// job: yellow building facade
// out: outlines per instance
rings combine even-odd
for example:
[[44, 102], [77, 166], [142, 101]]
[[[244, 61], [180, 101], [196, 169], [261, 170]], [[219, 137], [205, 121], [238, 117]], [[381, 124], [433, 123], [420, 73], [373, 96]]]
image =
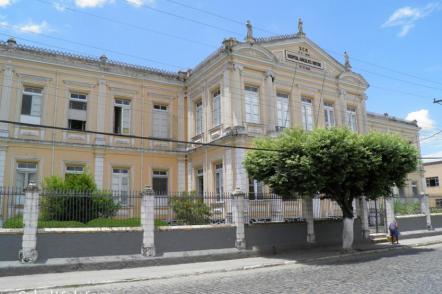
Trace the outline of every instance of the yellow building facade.
[[[258, 193], [265, 189], [261, 184], [249, 178], [242, 164], [247, 150], [217, 146], [205, 146], [201, 143], [223, 145], [250, 146], [253, 139], [260, 136], [274, 136], [286, 127], [300, 127], [308, 130], [318, 127], [347, 126], [360, 134], [379, 129], [379, 117], [367, 115], [366, 106], [368, 83], [360, 74], [353, 72], [346, 53], [342, 64], [305, 36], [301, 26], [296, 34], [254, 39], [252, 27], [248, 26], [247, 37], [241, 42], [231, 38], [224, 40], [221, 47], [191, 70], [175, 73], [108, 60], [106, 56], [92, 58], [18, 44], [12, 39], [0, 43], [0, 81], [0, 120], [18, 122], [25, 125], [0, 123], [0, 183], [5, 187], [24, 187], [31, 181], [41, 182], [46, 176], [88, 171], [93, 175], [99, 188], [120, 191], [136, 191], [149, 184], [158, 193], [189, 191], [206, 192], [229, 192], [238, 187], [245, 191]], [[419, 133], [416, 123], [399, 121], [394, 126], [416, 139]], [[44, 125], [48, 128], [36, 127], [26, 124]]]

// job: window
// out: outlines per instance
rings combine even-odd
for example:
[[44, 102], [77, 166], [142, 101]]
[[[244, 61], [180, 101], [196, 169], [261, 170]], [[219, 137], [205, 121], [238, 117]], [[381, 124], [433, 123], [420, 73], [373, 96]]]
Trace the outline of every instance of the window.
[[154, 170], [153, 172], [152, 183], [152, 187], [154, 191], [157, 195], [167, 195], [168, 193], [168, 172], [163, 170]]
[[68, 124], [68, 128], [73, 130], [86, 131], [87, 109], [87, 97], [85, 94], [75, 93], [71, 93], [69, 101]]
[[286, 128], [290, 126], [289, 109], [289, 95], [287, 94], [281, 93], [277, 93], [277, 127], [280, 128]]
[[246, 122], [255, 123], [259, 123], [260, 121], [260, 107], [259, 94], [259, 90], [257, 87], [247, 86], [245, 88], [245, 106], [246, 118]]
[[196, 190], [197, 188], [197, 194], [199, 197], [203, 197], [204, 191], [204, 176], [203, 169], [198, 169], [197, 172], [197, 185]]
[[67, 165], [65, 171], [65, 176], [66, 180], [68, 177], [76, 176], [84, 173], [84, 167], [79, 165]]
[[196, 108], [196, 127], [195, 132], [196, 130], [196, 135], [200, 135], [202, 133], [203, 129], [203, 110], [202, 101], [198, 102], [197, 102], [195, 106]]
[[153, 137], [162, 138], [169, 138], [169, 114], [168, 107], [167, 105], [155, 104], [153, 107], [153, 111], [152, 120], [153, 118], [152, 127], [153, 125], [152, 133]]
[[218, 202], [220, 200], [224, 190], [223, 187], [223, 167], [222, 163], [220, 163], [215, 165], [215, 191], [217, 198]]
[[251, 200], [262, 199], [263, 197], [263, 183], [257, 180], [250, 178], [249, 179], [249, 199]]
[[212, 117], [213, 127], [215, 127], [221, 124], [221, 101], [220, 90], [218, 89], [212, 93]]
[[18, 162], [17, 164], [16, 177], [16, 187], [19, 188], [26, 188], [29, 184], [31, 182], [37, 182], [37, 163], [33, 162]]
[[25, 87], [23, 93], [22, 97], [21, 114], [20, 120], [25, 123], [40, 124], [40, 120], [42, 108], [42, 88]]
[[125, 168], [113, 168], [112, 171], [112, 190], [114, 199], [118, 201], [119, 203], [123, 205], [127, 205], [128, 203], [129, 185], [129, 169]]
[[130, 100], [124, 99], [115, 99], [114, 104], [114, 133], [119, 134], [130, 134], [130, 127], [131, 123], [130, 122], [131, 118], [130, 117], [131, 113]]
[[427, 187], [438, 187], [439, 185], [439, 181], [438, 177], [430, 177], [426, 178], [426, 183]]
[[[36, 183], [37, 181], [37, 163], [33, 162], [19, 162], [17, 163], [16, 174], [16, 181], [15, 179], [16, 186], [19, 191], [23, 190], [28, 186], [30, 182], [32, 182]], [[22, 193], [21, 195], [17, 195], [15, 199], [15, 205], [24, 205], [24, 196]]]
[[442, 199], [435, 199], [436, 208], [442, 208]]
[[335, 114], [334, 107], [332, 104], [326, 103], [324, 105], [324, 111], [325, 127], [329, 128], [335, 126]]
[[313, 120], [313, 113], [312, 100], [308, 98], [302, 98], [301, 109], [302, 107], [302, 118], [303, 126], [304, 130], [309, 131], [313, 130], [313, 125], [314, 127]]
[[417, 183], [416, 181], [412, 181], [411, 185], [412, 191], [414, 197], [418, 196], [418, 192]]
[[347, 108], [346, 115], [346, 121], [347, 127], [351, 130], [356, 132], [357, 130], [357, 121], [356, 110], [353, 108]]

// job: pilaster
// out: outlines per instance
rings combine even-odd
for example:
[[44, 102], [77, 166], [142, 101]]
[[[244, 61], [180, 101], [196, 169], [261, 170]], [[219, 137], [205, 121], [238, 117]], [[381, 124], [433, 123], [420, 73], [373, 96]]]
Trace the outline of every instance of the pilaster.
[[[4, 69], [4, 74], [2, 88], [2, 93], [0, 103], [0, 119], [5, 120], [9, 120], [11, 98], [13, 78], [13, 67], [10, 65], [6, 65]], [[0, 137], [9, 137], [9, 125], [5, 123], [0, 123]]]
[[235, 63], [233, 66], [232, 81], [232, 100], [231, 98], [232, 104], [232, 122], [233, 126], [242, 126], [244, 121], [243, 116], [243, 90], [242, 73], [244, 69], [243, 65]]
[[[98, 86], [97, 117], [97, 131], [100, 132], [105, 132], [105, 116], [106, 94], [106, 82], [104, 79], [100, 79], [99, 82]], [[97, 134], [96, 137], [96, 142], [94, 142], [98, 145], [104, 145], [105, 141], [104, 135]]]
[[96, 185], [98, 189], [103, 189], [103, 185], [104, 169], [104, 155], [102, 154], [95, 154], [95, 158], [94, 175]]

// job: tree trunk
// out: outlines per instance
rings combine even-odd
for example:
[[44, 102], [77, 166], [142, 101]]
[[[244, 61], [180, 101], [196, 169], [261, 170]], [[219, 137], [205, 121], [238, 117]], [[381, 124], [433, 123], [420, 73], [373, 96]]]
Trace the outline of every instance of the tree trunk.
[[354, 218], [352, 217], [345, 217], [344, 216], [343, 221], [342, 244], [344, 250], [348, 250], [352, 248], [354, 237]]
[[303, 215], [306, 221], [307, 227], [307, 243], [312, 244], [316, 242], [315, 235], [314, 227], [313, 208], [313, 199], [311, 198], [304, 198], [302, 203]]
[[353, 198], [351, 197], [345, 197], [342, 201], [338, 201], [343, 213], [343, 223], [342, 242], [342, 246], [344, 250], [350, 250], [352, 247], [354, 239], [354, 218], [352, 202], [353, 202]]

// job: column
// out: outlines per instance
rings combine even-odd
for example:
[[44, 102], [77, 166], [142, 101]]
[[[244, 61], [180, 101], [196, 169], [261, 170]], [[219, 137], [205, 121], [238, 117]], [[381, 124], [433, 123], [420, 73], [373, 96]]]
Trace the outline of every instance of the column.
[[36, 249], [37, 241], [37, 229], [39, 210], [39, 189], [35, 183], [30, 183], [25, 190], [25, 200], [23, 216], [24, 229], [23, 233], [22, 244], [22, 248], [19, 253], [19, 258], [20, 262], [25, 263], [32, 263], [36, 261], [38, 257], [38, 253]]
[[182, 159], [178, 159], [178, 192], [185, 192], [185, 160], [183, 157]]
[[308, 198], [303, 198], [302, 201], [302, 213], [307, 225], [307, 243], [312, 244], [314, 244], [316, 241], [314, 227], [313, 206], [313, 201], [316, 199]]
[[[2, 93], [0, 103], [0, 119], [5, 120], [9, 120], [10, 106], [12, 89], [13, 75], [13, 67], [9, 65], [6, 65], [4, 71], [4, 75], [2, 89]], [[0, 137], [9, 137], [9, 125], [5, 123], [0, 123]]]
[[235, 148], [235, 167], [236, 175], [235, 186], [243, 191], [248, 191], [248, 179], [247, 172], [244, 167], [243, 162], [245, 158], [245, 151], [246, 150], [237, 148], [236, 150]]
[[337, 126], [341, 126], [343, 127], [347, 126], [346, 119], [346, 113], [347, 109], [346, 100], [345, 95], [346, 97], [346, 91], [341, 89], [342, 90], [339, 90], [340, 95], [339, 96], [337, 106], [335, 112], [336, 110], [337, 116], [337, 122], [338, 122]]
[[[99, 79], [98, 91], [97, 112], [97, 131], [100, 132], [105, 132], [104, 121], [105, 123], [105, 117], [106, 95], [106, 81], [102, 79], [100, 81]], [[99, 145], [103, 145], [105, 144], [105, 140], [104, 135], [97, 134], [95, 144]]]
[[245, 233], [244, 216], [244, 211], [245, 193], [238, 188], [232, 193], [233, 201], [232, 205], [233, 215], [233, 219], [236, 226], [236, 240], [235, 244], [237, 249], [245, 249], [246, 247]]
[[149, 257], [155, 256], [155, 252], [154, 231], [155, 227], [154, 224], [155, 214], [154, 216], [155, 208], [155, 198], [153, 189], [149, 186], [146, 186], [143, 190], [142, 194], [141, 213], [141, 224], [143, 231], [143, 242], [141, 250], [141, 254], [144, 256]]
[[234, 168], [232, 160], [232, 149], [230, 148], [226, 148], [224, 152], [224, 158], [223, 162], [224, 170], [225, 186], [224, 191], [227, 192], [231, 192], [234, 190], [233, 187], [233, 170]]
[[361, 129], [359, 131], [364, 134], [367, 134], [368, 132], [367, 118], [366, 103], [367, 97], [365, 94], [362, 96], [361, 111], [360, 109], [362, 119], [362, 123], [359, 125], [362, 125]]
[[426, 223], [428, 231], [433, 229], [432, 227], [430, 210], [429, 203], [429, 199], [428, 194], [422, 193], [420, 199], [421, 213], [425, 215], [426, 217]]
[[232, 104], [232, 127], [239, 126], [243, 126], [243, 121], [244, 123], [243, 116], [243, 93], [242, 76], [243, 66], [239, 64], [234, 64], [233, 67], [234, 69], [232, 75], [232, 94], [231, 98]]
[[[394, 209], [394, 201], [392, 197], [388, 197], [390, 198], [385, 198], [385, 210], [386, 216], [385, 214], [386, 227], [386, 231], [388, 234], [388, 229], [390, 224], [395, 220]], [[400, 224], [399, 225], [400, 227]]]
[[[419, 169], [419, 173], [421, 180], [420, 186], [421, 190], [421, 194], [422, 196], [420, 200], [421, 202], [421, 212], [426, 215], [426, 221], [428, 231], [433, 229], [431, 221], [431, 213], [430, 208], [429, 199], [426, 188], [426, 182], [424, 174], [425, 171], [422, 165], [423, 164], [420, 164]], [[419, 153], [420, 155], [420, 150]]]
[[[4, 180], [4, 176], [6, 159], [6, 148], [2, 146], [0, 146], [0, 186], [5, 186]], [[0, 202], [0, 206], [1, 208], [1, 204]], [[0, 213], [1, 215], [1, 211], [0, 209]]]
[[185, 95], [184, 90], [182, 90], [179, 95], [178, 98], [178, 123], [178, 140], [184, 141], [185, 140], [184, 136], [185, 132], [185, 128], [184, 111]]
[[96, 154], [95, 157], [94, 176], [96, 185], [98, 189], [103, 189], [103, 185], [104, 169], [104, 155], [102, 154]]
[[266, 96], [267, 100], [263, 100], [261, 104], [265, 110], [262, 114], [263, 114], [263, 121], [267, 128], [267, 132], [274, 132], [277, 122], [276, 117], [277, 119], [276, 99], [276, 95], [274, 92], [274, 76], [272, 70], [267, 70], [265, 80]]
[[221, 114], [222, 122], [225, 127], [231, 127], [232, 125], [232, 99], [230, 87], [230, 80], [232, 68], [232, 64], [228, 63], [224, 68], [223, 75], [223, 77], [221, 85]]
[[366, 240], [370, 239], [369, 238], [370, 233], [368, 221], [368, 208], [367, 201], [365, 196], [361, 196], [358, 200], [359, 200], [359, 207], [360, 207], [359, 211], [361, 222], [362, 238]]
[[188, 192], [193, 191], [191, 190], [196, 190], [196, 187], [194, 187], [193, 180], [193, 167], [192, 162], [189, 158], [188, 165], [188, 169], [187, 178], [188, 176], [187, 188]]

